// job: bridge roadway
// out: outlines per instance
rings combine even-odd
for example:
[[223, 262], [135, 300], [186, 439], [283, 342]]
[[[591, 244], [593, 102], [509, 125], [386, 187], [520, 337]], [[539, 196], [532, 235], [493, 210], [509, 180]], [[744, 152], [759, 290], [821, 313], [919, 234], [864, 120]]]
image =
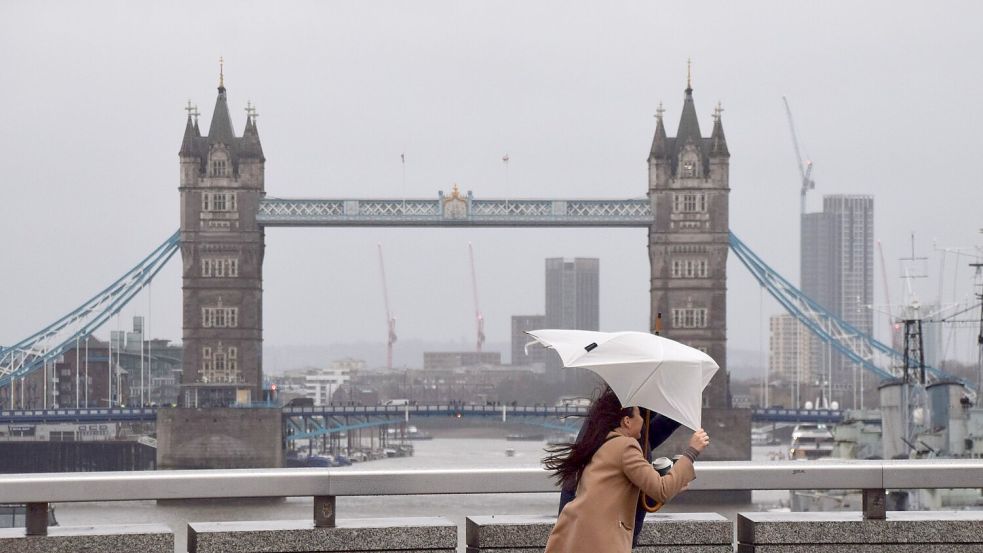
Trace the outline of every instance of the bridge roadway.
[[[410, 417], [502, 417], [506, 419], [516, 417], [560, 418], [585, 416], [588, 408], [576, 406], [562, 406], [462, 405], [441, 404], [435, 405], [319, 406], [309, 407], [281, 407], [284, 419], [299, 417], [378, 417], [405, 418]], [[155, 422], [157, 418], [157, 408], [131, 408], [101, 409], [0, 410], [0, 424], [9, 425], [47, 423]], [[758, 423], [770, 422], [835, 424], [843, 419], [843, 410], [802, 410], [771, 408], [752, 410], [752, 421]]]

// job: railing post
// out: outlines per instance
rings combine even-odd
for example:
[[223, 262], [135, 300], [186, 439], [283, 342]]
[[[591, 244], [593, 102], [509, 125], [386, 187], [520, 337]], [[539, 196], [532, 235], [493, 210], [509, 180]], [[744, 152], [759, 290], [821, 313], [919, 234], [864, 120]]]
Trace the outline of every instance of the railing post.
[[886, 519], [886, 493], [884, 489], [864, 489], [862, 498], [863, 510], [863, 518], [866, 520], [882, 520]]
[[315, 527], [324, 528], [330, 528], [335, 527], [336, 517], [336, 496], [314, 496], [314, 521]]
[[48, 503], [28, 503], [26, 506], [26, 535], [43, 536], [47, 534], [48, 522]]

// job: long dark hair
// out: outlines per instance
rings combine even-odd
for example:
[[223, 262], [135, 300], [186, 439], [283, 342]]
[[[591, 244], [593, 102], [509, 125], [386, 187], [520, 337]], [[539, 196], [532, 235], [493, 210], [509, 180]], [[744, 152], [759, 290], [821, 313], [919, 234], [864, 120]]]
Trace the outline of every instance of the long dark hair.
[[608, 433], [618, 427], [623, 417], [632, 417], [633, 407], [623, 408], [618, 398], [609, 387], [605, 387], [591, 405], [584, 426], [575, 442], [555, 445], [546, 449], [547, 455], [543, 462], [547, 469], [554, 472], [554, 476], [565, 490], [575, 487], [588, 463], [596, 452], [603, 444]]

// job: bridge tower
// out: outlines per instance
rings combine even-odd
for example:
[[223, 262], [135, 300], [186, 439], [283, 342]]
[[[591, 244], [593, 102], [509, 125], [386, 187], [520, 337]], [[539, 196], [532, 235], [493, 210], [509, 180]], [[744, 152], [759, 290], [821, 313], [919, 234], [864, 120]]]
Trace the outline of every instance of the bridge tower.
[[649, 158], [649, 195], [655, 220], [649, 231], [649, 249], [651, 268], [651, 330], [655, 332], [657, 315], [662, 314], [664, 335], [705, 351], [718, 362], [721, 368], [704, 394], [704, 407], [728, 409], [731, 405], [726, 360], [726, 265], [728, 250], [729, 153], [723, 131], [719, 103], [714, 112], [712, 135], [708, 138], [702, 138], [694, 103], [691, 82], [688, 75], [683, 106], [676, 137], [666, 137], [661, 103], [657, 112], [656, 128]]
[[262, 400], [262, 265], [264, 250], [264, 229], [255, 222], [259, 203], [264, 194], [264, 157], [258, 134], [255, 110], [249, 105], [243, 136], [236, 136], [228, 107], [224, 76], [220, 74], [218, 94], [207, 136], [202, 136], [199, 130], [196, 111], [190, 107], [180, 154], [181, 248], [183, 264], [183, 369], [181, 383], [181, 404], [186, 407], [213, 407]]

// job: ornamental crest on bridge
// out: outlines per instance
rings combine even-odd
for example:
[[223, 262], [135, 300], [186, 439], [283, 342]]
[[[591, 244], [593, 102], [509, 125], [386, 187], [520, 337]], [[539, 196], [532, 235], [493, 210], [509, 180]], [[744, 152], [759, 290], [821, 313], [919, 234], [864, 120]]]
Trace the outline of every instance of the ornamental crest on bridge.
[[462, 196], [456, 182], [453, 186], [450, 196], [444, 198], [443, 191], [439, 192], [440, 203], [442, 210], [442, 218], [449, 220], [464, 220], [468, 218], [469, 209], [472, 197], [470, 190], [466, 196]]

